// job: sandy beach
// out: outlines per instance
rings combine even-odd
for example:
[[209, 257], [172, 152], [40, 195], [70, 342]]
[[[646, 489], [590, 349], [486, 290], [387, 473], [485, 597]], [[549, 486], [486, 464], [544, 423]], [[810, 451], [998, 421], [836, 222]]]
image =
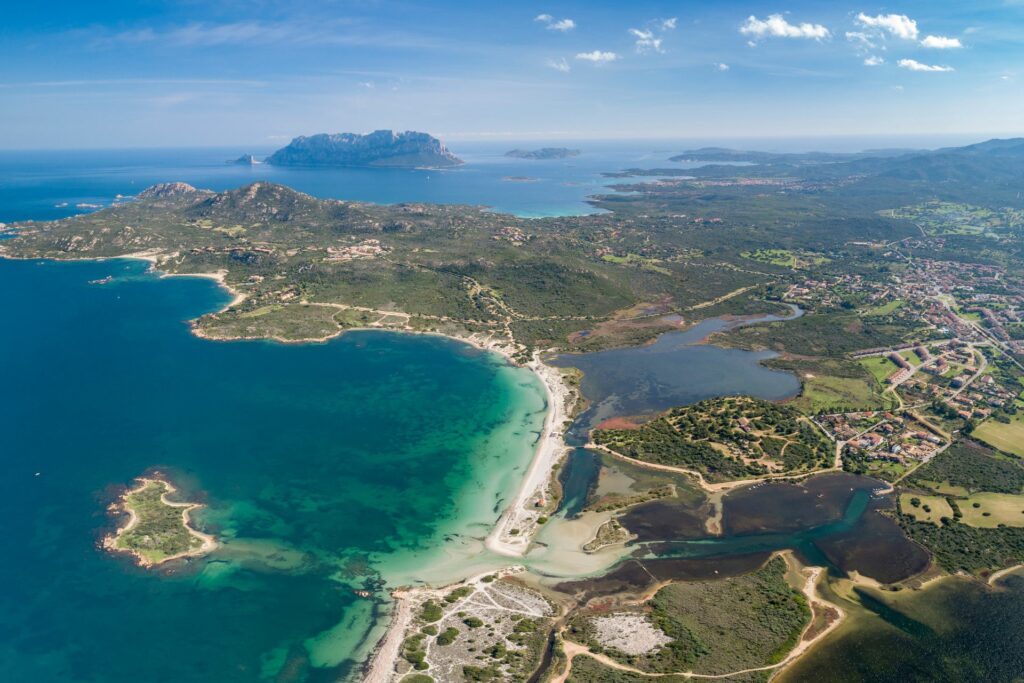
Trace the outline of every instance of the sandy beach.
[[525, 554], [539, 525], [538, 520], [544, 514], [542, 509], [551, 496], [547, 489], [553, 470], [565, 454], [567, 449], [563, 437], [574, 399], [573, 394], [566, 385], [558, 369], [544, 364], [539, 357], [539, 353], [535, 353], [533, 358], [526, 366], [538, 376], [545, 388], [548, 411], [534, 457], [514, 499], [501, 516], [485, 543], [486, 547], [493, 552], [510, 557], [520, 557]]
[[[129, 515], [128, 522], [103, 539], [102, 544], [104, 548], [112, 552], [125, 552], [131, 554], [140, 566], [149, 568], [172, 560], [203, 555], [209, 553], [218, 546], [216, 539], [211, 535], [199, 531], [191, 525], [190, 512], [203, 506], [199, 503], [175, 502], [166, 498], [178, 490], [166, 479], [155, 477], [141, 477], [137, 479], [138, 486], [123, 493], [117, 502], [111, 505], [111, 511], [126, 511]], [[118, 547], [116, 542], [121, 536], [134, 528], [139, 522], [138, 513], [127, 504], [128, 496], [141, 491], [152, 483], [159, 483], [165, 488], [160, 500], [167, 506], [181, 509], [183, 525], [191, 535], [201, 541], [201, 545], [197, 548], [171, 555], [154, 562], [137, 551]]]

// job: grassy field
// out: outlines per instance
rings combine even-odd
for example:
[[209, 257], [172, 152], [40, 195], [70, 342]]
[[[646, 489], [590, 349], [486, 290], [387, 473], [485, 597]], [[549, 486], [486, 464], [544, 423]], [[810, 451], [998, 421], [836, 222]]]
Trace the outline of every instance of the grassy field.
[[881, 305], [863, 311], [865, 316], [886, 316], [892, 314], [906, 303], [904, 299], [896, 299]]
[[[903, 513], [911, 516], [919, 521], [932, 523], [938, 525], [943, 517], [951, 519], [954, 514], [952, 508], [944, 496], [933, 496], [904, 493], [899, 497], [900, 508]], [[914, 500], [918, 501], [918, 505], [912, 504]]]
[[789, 403], [805, 413], [812, 414], [886, 409], [895, 405], [892, 396], [883, 396], [879, 387], [873, 376], [854, 360], [838, 359], [777, 358], [766, 362], [769, 367], [787, 370], [797, 374], [803, 384], [801, 394]]
[[667, 275], [671, 273], [668, 269], [659, 265], [661, 261], [656, 259], [644, 257], [637, 254], [630, 253], [624, 256], [619, 256], [608, 254], [602, 256], [602, 260], [615, 264], [639, 266], [644, 269]]
[[1024, 416], [1019, 414], [1012, 417], [1010, 422], [1006, 424], [990, 419], [986, 421], [974, 430], [973, 436], [1003, 451], [1024, 457]]
[[1017, 527], [1024, 527], [1024, 495], [1007, 494], [983, 492], [974, 494], [965, 500], [956, 501], [963, 515], [962, 522], [968, 525], [981, 528], [992, 528], [1002, 525]]
[[884, 384], [886, 378], [893, 374], [898, 368], [892, 361], [883, 356], [875, 356], [862, 359], [858, 362], [869, 371], [879, 384]]
[[793, 401], [793, 405], [809, 413], [827, 413], [845, 411], [874, 410], [892, 407], [892, 401], [883, 399], [873, 386], [869, 386], [862, 379], [824, 376], [815, 376], [803, 380], [803, 390], [800, 396]]
[[807, 268], [828, 263], [832, 260], [819, 254], [795, 250], [781, 249], [759, 249], [754, 251], [742, 252], [742, 257], [767, 264], [791, 268]]
[[920, 480], [916, 482], [923, 485], [941, 495], [947, 495], [957, 497], [962, 497], [966, 498], [970, 495], [970, 491], [966, 487], [952, 485], [948, 482], [936, 482], [925, 480]]

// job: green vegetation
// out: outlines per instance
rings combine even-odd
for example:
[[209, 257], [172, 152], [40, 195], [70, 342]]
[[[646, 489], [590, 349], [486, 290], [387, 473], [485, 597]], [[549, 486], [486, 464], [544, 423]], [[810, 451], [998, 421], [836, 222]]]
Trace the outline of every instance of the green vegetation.
[[864, 312], [864, 316], [888, 316], [894, 313], [906, 303], [906, 301], [902, 299], [894, 299], [886, 303], [869, 309]]
[[444, 599], [447, 604], [452, 604], [465, 597], [473, 593], [474, 589], [470, 586], [462, 586], [452, 591], [446, 595]]
[[742, 576], [718, 580], [673, 583], [658, 591], [649, 604], [652, 621], [673, 641], [648, 653], [628, 655], [611, 648], [603, 648], [598, 641], [588, 616], [582, 615], [572, 619], [569, 630], [571, 637], [623, 663], [647, 672], [674, 672], [691, 671], [704, 674], [721, 674], [780, 662], [797, 643], [803, 630], [810, 621], [811, 612], [802, 593], [791, 587], [786, 579], [787, 566], [783, 558], [775, 558], [758, 571]]
[[[585, 656], [577, 656], [573, 661], [571, 674], [567, 683], [650, 683], [651, 677], [624, 671], [605, 666], [591, 657]], [[723, 679], [732, 683], [763, 683], [768, 681], [771, 672], [751, 672], [753, 673], [733, 676]], [[693, 681], [691, 677], [677, 676], [659, 676], [656, 680], [662, 683], [687, 683]]]
[[595, 430], [592, 436], [595, 442], [628, 457], [645, 462], [694, 469], [713, 482], [783, 472], [810, 471], [831, 465], [831, 443], [810, 421], [793, 408], [747, 397], [731, 397], [704, 401], [692, 406], [677, 408], [635, 430]]
[[906, 484], [933, 490], [940, 493], [957, 495], [957, 492], [939, 488], [938, 483], [956, 487], [962, 487], [965, 493], [983, 491], [1016, 494], [1024, 491], [1024, 467], [1020, 461], [1002, 455], [981, 445], [969, 441], [959, 440], [941, 454], [915, 471], [907, 480]]
[[798, 375], [802, 384], [802, 392], [788, 404], [805, 413], [812, 414], [864, 411], [886, 409], [896, 405], [892, 396], [883, 395], [874, 377], [858, 362], [839, 359], [776, 358], [766, 362], [770, 367], [788, 370]]
[[988, 444], [1003, 451], [1024, 457], [1024, 414], [1019, 413], [1010, 417], [1007, 423], [990, 418], [973, 430], [972, 436], [983, 441]]
[[983, 236], [997, 238], [1024, 226], [1024, 213], [1017, 209], [1001, 208], [995, 210], [963, 203], [933, 201], [904, 207], [891, 211], [891, 217], [914, 221], [929, 235], [937, 236], [956, 235]]
[[440, 620], [443, 615], [443, 611], [439, 605], [432, 600], [428, 600], [423, 604], [420, 616], [421, 620], [432, 623]]
[[200, 551], [204, 545], [203, 538], [190, 530], [183, 515], [196, 505], [184, 503], [168, 503], [164, 496], [174, 491], [170, 484], [160, 479], [145, 479], [139, 487], [126, 493], [123, 498], [122, 505], [124, 509], [134, 514], [132, 521], [117, 535], [110, 537], [110, 545], [115, 549], [133, 552], [144, 565], [157, 564], [170, 558], [182, 556]]
[[860, 318], [856, 313], [838, 312], [810, 313], [793, 321], [775, 322], [743, 327], [718, 335], [725, 344], [749, 348], [766, 348], [797, 355], [816, 356], [835, 356], [860, 350], [897, 345], [915, 339], [929, 339], [935, 332], [922, 329], [919, 322], [887, 317]]
[[402, 657], [408, 662], [418, 671], [429, 669], [429, 664], [425, 661], [426, 653], [423, 647], [425, 637], [424, 634], [418, 634], [408, 638], [403, 642], [401, 650]]
[[884, 384], [886, 379], [893, 374], [899, 369], [892, 360], [884, 356], [874, 356], [862, 359], [858, 362], [871, 374], [878, 384]]
[[443, 646], [452, 644], [459, 634], [459, 630], [453, 627], [448, 627], [436, 637], [436, 644]]
[[1024, 527], [1024, 495], [1016, 494], [992, 493], [985, 492], [974, 494], [957, 503], [962, 515], [962, 523], [970, 526], [984, 528], [992, 528], [1004, 525], [1010, 527]]
[[657, 264], [661, 263], [658, 259], [646, 258], [637, 254], [630, 253], [623, 256], [618, 256], [610, 254], [606, 254], [602, 256], [603, 260], [616, 264], [633, 265], [655, 272], [661, 273], [667, 275], [671, 274], [671, 271]]
[[754, 251], [743, 252], [740, 256], [763, 263], [795, 269], [803, 269], [828, 263], [832, 260], [823, 255], [799, 250], [779, 249], [759, 249]]
[[943, 518], [952, 518], [954, 514], [952, 507], [946, 498], [942, 496], [932, 496], [908, 493], [902, 493], [899, 498], [900, 511], [904, 514], [908, 515], [919, 521], [932, 523], [938, 525]]
[[943, 520], [939, 525], [918, 521], [907, 515], [898, 515], [899, 523], [908, 536], [928, 549], [933, 555], [937, 564], [949, 572], [963, 571], [976, 574], [985, 571], [997, 570], [1024, 562], [1024, 528], [1004, 526], [993, 528], [979, 528], [958, 522], [955, 518]]

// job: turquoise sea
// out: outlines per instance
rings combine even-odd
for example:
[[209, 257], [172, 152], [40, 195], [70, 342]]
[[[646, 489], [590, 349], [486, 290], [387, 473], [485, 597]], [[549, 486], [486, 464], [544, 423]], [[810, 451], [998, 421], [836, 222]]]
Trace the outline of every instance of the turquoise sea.
[[[411, 582], [449, 580], [508, 561], [481, 552], [481, 541], [518, 485], [544, 420], [544, 391], [532, 375], [488, 354], [440, 337], [357, 332], [325, 344], [285, 345], [268, 342], [210, 342], [193, 337], [184, 321], [223, 306], [228, 296], [210, 281], [192, 278], [160, 279], [135, 260], [66, 263], [0, 260], [0, 297], [4, 327], [0, 340], [0, 528], [7, 550], [0, 565], [0, 681], [39, 682], [331, 681], [352, 679], [387, 620], [386, 588]], [[346, 169], [319, 171], [228, 166], [223, 160], [259, 149], [54, 152], [0, 152], [0, 222], [61, 217], [83, 210], [77, 203], [104, 205], [156, 182], [179, 180], [220, 190], [263, 178], [321, 196], [383, 202], [426, 201], [484, 204], [530, 217], [592, 211], [585, 199], [610, 183], [600, 172], [630, 167], [664, 167], [667, 155], [693, 144], [596, 144], [575, 160], [535, 162], [502, 158], [512, 143], [457, 150], [470, 163], [453, 172]], [[972, 584], [952, 586], [943, 603], [961, 627], [941, 636], [906, 630], [896, 651], [888, 628], [837, 636], [793, 671], [793, 680], [880, 680], [1020, 680], [1020, 658], [993, 654], [986, 644], [1023, 633], [1019, 608], [1024, 581], [1008, 579], [1005, 591], [987, 592]], [[688, 345], [663, 357], [645, 350], [626, 354], [643, 382], [605, 371], [623, 365], [615, 353], [593, 358], [588, 390], [611, 412], [643, 412], [671, 402], [740, 391], [778, 398], [795, 392], [795, 379], [767, 371], [745, 354], [737, 375], [737, 353]], [[224, 542], [210, 557], [149, 572], [99, 549], [98, 542], [113, 526], [105, 509], [133, 478], [153, 468], [171, 475], [186, 497], [206, 503], [198, 521]], [[567, 469], [582, 500], [596, 471], [596, 462]], [[792, 518], [791, 509], [780, 499], [747, 512]], [[875, 548], [879, 529], [865, 527], [861, 540]], [[682, 341], [668, 335], [654, 350]], [[508, 182], [508, 176], [528, 176], [533, 182]], [[374, 592], [369, 600], [353, 594], [362, 588]], [[943, 662], [942, 653], [956, 653], [957, 662]], [[839, 537], [835, 553], [851, 545]], [[547, 568], [542, 555], [531, 564]]]
[[[474, 553], [521, 477], [544, 417], [543, 389], [529, 372], [508, 366], [502, 359], [438, 337], [359, 332], [325, 344], [290, 346], [267, 342], [209, 342], [194, 337], [183, 321], [224, 304], [226, 294], [206, 279], [155, 277], [140, 261], [74, 262], [0, 261], [0, 295], [6, 333], [0, 336], [0, 428], [5, 476], [0, 477], [0, 529], [7, 550], [0, 568], [0, 670], [9, 681], [326, 681], [345, 676], [377, 634], [387, 607], [382, 596], [360, 599], [352, 589], [405, 582], [427, 566]], [[142, 570], [96, 547], [111, 522], [104, 509], [133, 478], [154, 467], [171, 475], [186, 496], [207, 502], [200, 522], [226, 542], [215, 554], [167, 572]], [[88, 284], [111, 274], [108, 284]]]

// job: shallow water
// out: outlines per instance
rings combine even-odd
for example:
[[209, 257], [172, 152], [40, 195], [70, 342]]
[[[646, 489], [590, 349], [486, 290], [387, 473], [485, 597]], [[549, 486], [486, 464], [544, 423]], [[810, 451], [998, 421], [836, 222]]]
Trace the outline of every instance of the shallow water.
[[[767, 483], [730, 493], [723, 498], [722, 536], [695, 538], [691, 528], [678, 532], [669, 527], [662, 536], [663, 542], [651, 540], [643, 544], [643, 557], [702, 559], [793, 549], [805, 563], [828, 567], [840, 575], [853, 571], [889, 583], [905, 579], [924, 570], [930, 558], [925, 550], [905, 537], [897, 524], [879, 512], [893, 507], [892, 495], [876, 493], [886, 487], [885, 482], [846, 473], [831, 473], [812, 477], [801, 484]], [[658, 501], [634, 507], [629, 514], [636, 517], [664, 514], [664, 504]], [[649, 533], [641, 541], [652, 538]]]
[[[518, 485], [544, 418], [544, 391], [533, 375], [493, 356], [442, 338], [384, 333], [353, 333], [326, 344], [296, 346], [264, 342], [209, 342], [194, 337], [183, 321], [224, 304], [227, 295], [206, 279], [159, 279], [137, 261], [64, 263], [0, 260], [0, 296], [8, 332], [0, 337], [0, 427], [4, 475], [0, 480], [0, 529], [9, 550], [0, 569], [0, 667], [11, 681], [180, 681], [333, 680], [346, 676], [373, 641], [389, 607], [380, 592], [371, 600], [356, 598], [352, 589], [404, 583], [439, 572], [451, 581], [477, 564], [502, 562], [480, 554], [481, 541]], [[206, 502], [198, 522], [225, 542], [212, 556], [147, 572], [96, 547], [110, 523], [104, 509], [133, 478], [154, 467], [171, 475], [185, 495]], [[88, 284], [112, 274], [109, 284]]]
[[600, 469], [596, 456], [580, 447], [589, 441], [589, 433], [598, 424], [612, 417], [645, 415], [719, 396], [748, 395], [771, 400], [780, 400], [794, 396], [800, 391], [800, 381], [791, 373], [765, 367], [761, 362], [777, 354], [725, 348], [702, 343], [709, 335], [727, 328], [753, 323], [783, 320], [802, 315], [803, 311], [795, 306], [791, 316], [764, 315], [741, 321], [719, 318], [705, 320], [687, 330], [662, 334], [652, 344], [583, 354], [562, 354], [548, 361], [555, 367], [575, 367], [584, 373], [581, 389], [591, 406], [576, 418], [566, 437], [567, 444], [574, 446], [560, 475], [564, 496], [558, 511], [570, 517], [580, 514]]

